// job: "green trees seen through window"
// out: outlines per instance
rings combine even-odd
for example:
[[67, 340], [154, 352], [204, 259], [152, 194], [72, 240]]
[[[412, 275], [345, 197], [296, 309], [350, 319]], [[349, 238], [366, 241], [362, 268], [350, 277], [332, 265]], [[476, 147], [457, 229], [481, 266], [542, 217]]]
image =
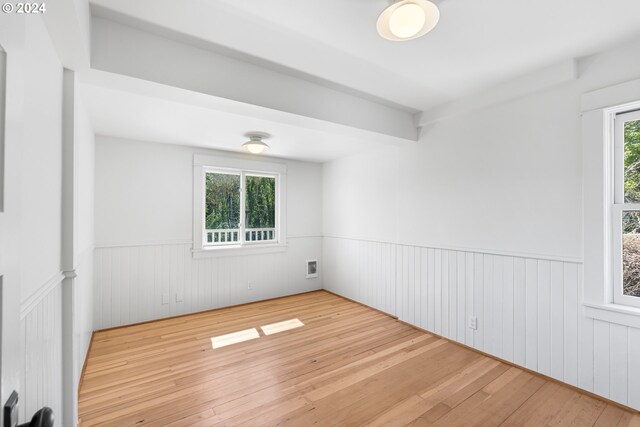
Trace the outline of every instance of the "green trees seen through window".
[[245, 181], [246, 185], [245, 200], [245, 220], [246, 228], [252, 229], [255, 228], [275, 228], [275, 194], [275, 178], [271, 177], [250, 176], [246, 176]]
[[[625, 211], [622, 215], [623, 261], [623, 294], [631, 296], [640, 297], [640, 211]], [[624, 127], [624, 203], [640, 203], [640, 120], [625, 122]]]
[[206, 180], [205, 224], [206, 229], [234, 229], [238, 228], [240, 221], [240, 179], [242, 177], [238, 174], [206, 173]]
[[[205, 226], [208, 230], [231, 229], [239, 228], [241, 217], [240, 212], [241, 190], [241, 174], [207, 173], [205, 187], [206, 196], [205, 205]], [[276, 177], [270, 177], [245, 175], [245, 228], [249, 229], [268, 228], [275, 228], [276, 208]]]

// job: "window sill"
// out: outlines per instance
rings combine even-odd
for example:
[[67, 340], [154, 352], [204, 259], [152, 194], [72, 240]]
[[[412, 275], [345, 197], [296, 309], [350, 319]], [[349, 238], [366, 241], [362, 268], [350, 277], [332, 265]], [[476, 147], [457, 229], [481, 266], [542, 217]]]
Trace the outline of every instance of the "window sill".
[[600, 304], [584, 303], [585, 311], [586, 316], [594, 319], [636, 328], [640, 328], [640, 308], [616, 304]]
[[285, 252], [287, 248], [287, 244], [264, 244], [240, 246], [208, 247], [192, 250], [193, 259], [216, 257], [248, 255], [256, 255], [272, 253]]

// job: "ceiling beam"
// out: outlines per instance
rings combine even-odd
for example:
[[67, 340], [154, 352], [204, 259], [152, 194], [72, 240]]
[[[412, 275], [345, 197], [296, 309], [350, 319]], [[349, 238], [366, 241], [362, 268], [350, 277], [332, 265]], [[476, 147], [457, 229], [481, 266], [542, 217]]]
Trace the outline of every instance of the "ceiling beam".
[[203, 93], [120, 74], [93, 69], [89, 69], [79, 75], [79, 80], [83, 84], [146, 97], [178, 104], [182, 104], [254, 119], [262, 120], [335, 135], [335, 139], [355, 139], [372, 143], [400, 146], [417, 143], [415, 139], [399, 137], [362, 128], [301, 115]]
[[46, 4], [47, 10], [42, 16], [59, 58], [64, 68], [76, 71], [80, 71], [89, 68], [90, 59], [91, 18], [89, 0], [56, 0], [55, 2]]
[[94, 16], [92, 23], [92, 68], [158, 83], [295, 115], [411, 141], [417, 141], [418, 131], [413, 121], [413, 112], [395, 108], [306, 80], [272, 70], [234, 58], [170, 39], [119, 23]]

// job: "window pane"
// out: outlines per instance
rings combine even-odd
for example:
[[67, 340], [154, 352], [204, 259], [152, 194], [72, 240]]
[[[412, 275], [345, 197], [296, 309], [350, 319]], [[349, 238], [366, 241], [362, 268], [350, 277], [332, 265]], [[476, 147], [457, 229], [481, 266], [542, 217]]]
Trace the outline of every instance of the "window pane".
[[640, 297], [640, 211], [624, 211], [622, 217], [623, 239], [623, 294], [631, 296]]
[[624, 184], [625, 202], [630, 203], [636, 203], [640, 202], [640, 120], [631, 121], [625, 122], [624, 127]]
[[240, 175], [233, 174], [213, 173], [206, 173], [205, 227], [206, 228], [205, 239], [205, 244], [225, 244], [239, 242], [240, 206]]
[[276, 200], [275, 181], [275, 177], [246, 176], [245, 224], [246, 228], [245, 237], [246, 241], [256, 241], [275, 240], [275, 206]]

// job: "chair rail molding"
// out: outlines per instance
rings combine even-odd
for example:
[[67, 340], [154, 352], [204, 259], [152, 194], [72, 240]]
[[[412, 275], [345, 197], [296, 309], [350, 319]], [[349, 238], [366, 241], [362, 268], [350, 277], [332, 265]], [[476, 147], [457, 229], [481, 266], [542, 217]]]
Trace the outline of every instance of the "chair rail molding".
[[63, 274], [65, 279], [75, 279], [77, 276], [76, 270], [74, 269], [72, 270], [64, 271]]
[[49, 279], [35, 292], [20, 304], [20, 320], [24, 319], [50, 292], [59, 284], [64, 280], [65, 276], [64, 272], [57, 272]]

